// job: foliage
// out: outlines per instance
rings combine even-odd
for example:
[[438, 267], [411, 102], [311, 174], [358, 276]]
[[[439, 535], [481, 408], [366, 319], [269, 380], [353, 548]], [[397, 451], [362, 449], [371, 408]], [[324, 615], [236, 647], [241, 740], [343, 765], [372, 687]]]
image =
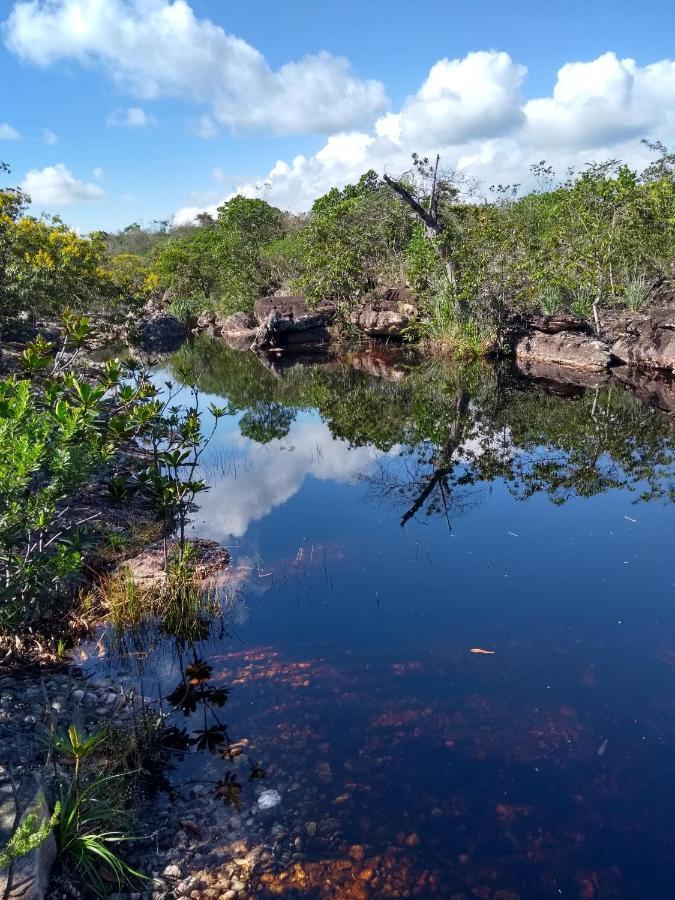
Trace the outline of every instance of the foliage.
[[190, 231], [186, 236], [171, 238], [159, 250], [154, 261], [154, 269], [163, 287], [170, 289], [173, 301], [196, 303], [194, 298], [201, 298], [200, 303], [225, 312], [250, 309], [257, 298], [275, 287], [271, 263], [265, 253], [266, 248], [278, 241], [284, 234], [283, 217], [281, 211], [262, 200], [236, 196], [219, 208], [217, 219]]
[[410, 238], [411, 226], [407, 214], [373, 171], [369, 171], [354, 185], [348, 185], [342, 190], [334, 188], [314, 203], [309, 221], [296, 240], [296, 250], [301, 271], [297, 284], [312, 303], [328, 298], [349, 305], [365, 292], [390, 279], [400, 275], [403, 260], [398, 261]]
[[39, 812], [29, 812], [24, 816], [5, 847], [0, 850], [0, 872], [8, 867], [12, 861], [31, 852], [42, 844], [48, 837], [60, 819], [61, 805], [58, 801], [50, 818], [43, 818]]
[[[148, 270], [143, 271], [135, 256], [113, 263], [107, 258], [104, 238], [99, 232], [81, 237], [57, 217], [33, 217], [25, 214], [31, 198], [18, 188], [0, 188], [0, 319], [11, 320], [24, 313], [32, 317], [60, 315], [67, 306], [83, 312], [107, 311], [111, 305], [133, 304], [136, 298], [152, 290], [156, 280]], [[0, 165], [0, 171], [9, 171], [7, 166]]]
[[[185, 553], [185, 528], [188, 512], [196, 495], [207, 487], [196, 474], [198, 463], [209, 438], [202, 433], [198, 392], [191, 390], [192, 405], [173, 406], [173, 386], [163, 393], [150, 380], [144, 368], [110, 359], [95, 374], [85, 375], [79, 367], [80, 352], [89, 331], [87, 319], [68, 314], [65, 325], [69, 340], [55, 356], [53, 347], [40, 338], [24, 350], [25, 377], [0, 380], [0, 440], [14, 449], [0, 460], [0, 629], [6, 631], [24, 627], [51, 614], [59, 600], [71, 590], [80, 572], [86, 535], [82, 529], [91, 517], [78, 518], [68, 511], [71, 498], [95, 471], [113, 460], [123, 444], [135, 445], [150, 455], [148, 464], [127, 475], [115, 475], [108, 484], [111, 497], [118, 503], [138, 490], [155, 505], [162, 519], [165, 547], [175, 524], [179, 532], [179, 557]], [[224, 411], [212, 406], [210, 411], [214, 429]]]
[[59, 791], [60, 812], [56, 832], [58, 850], [63, 864], [75, 875], [82, 878], [97, 895], [104, 896], [109, 892], [109, 883], [113, 881], [118, 890], [143, 876], [128, 865], [118, 854], [118, 847], [129, 840], [128, 833], [130, 819], [125, 791], [125, 778], [123, 774], [102, 775], [95, 771], [97, 766], [84, 767], [92, 758], [106, 736], [103, 732], [82, 736], [74, 725], [69, 728], [67, 735], [56, 739], [54, 748], [75, 766], [73, 776], [62, 781]]

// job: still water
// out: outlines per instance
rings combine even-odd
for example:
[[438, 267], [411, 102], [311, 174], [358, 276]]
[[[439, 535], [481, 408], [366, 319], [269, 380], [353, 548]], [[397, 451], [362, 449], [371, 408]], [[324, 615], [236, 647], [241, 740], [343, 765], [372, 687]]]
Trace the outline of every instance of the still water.
[[[225, 617], [193, 646], [159, 634], [140, 654], [132, 636], [121, 647], [108, 635], [110, 666], [137, 670], [177, 707], [172, 720], [194, 740], [170, 777], [176, 786], [203, 778], [220, 785], [224, 801], [249, 806], [261, 789], [277, 788], [282, 798], [274, 820], [302, 838], [303, 879], [288, 874], [283, 890], [297, 897], [586, 898], [672, 898], [675, 894], [675, 429], [673, 421], [643, 405], [615, 382], [582, 387], [524, 384], [506, 372], [480, 367], [462, 369], [361, 355], [276, 371], [251, 355], [200, 340], [180, 350], [156, 375], [158, 382], [190, 377], [208, 401], [229, 408], [203, 458], [203, 475], [211, 485], [191, 523], [195, 534], [224, 542], [232, 556]], [[251, 768], [240, 778], [222, 748], [243, 740]]]

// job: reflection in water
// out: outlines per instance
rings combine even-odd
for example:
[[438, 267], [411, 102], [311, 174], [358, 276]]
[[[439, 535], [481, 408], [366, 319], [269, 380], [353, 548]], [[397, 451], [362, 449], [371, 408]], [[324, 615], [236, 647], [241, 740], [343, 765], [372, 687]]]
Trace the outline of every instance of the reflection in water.
[[[144, 676], [172, 706], [175, 726], [185, 737], [184, 757], [171, 777], [176, 786], [202, 781], [220, 805], [247, 813], [263, 783], [282, 795], [272, 819], [277, 860], [258, 876], [252, 896], [344, 898], [415, 897], [499, 900], [554, 898], [670, 898], [675, 834], [671, 812], [675, 802], [675, 579], [671, 568], [675, 433], [673, 421], [645, 406], [616, 383], [558, 388], [549, 378], [534, 389], [500, 370], [400, 363], [390, 380], [386, 363], [354, 358], [272, 373], [253, 356], [198, 342], [175, 355], [174, 371], [192, 366], [198, 387], [230, 405], [204, 465], [212, 489], [193, 523], [197, 533], [230, 541], [239, 597], [205, 640], [187, 645], [151, 628], [142, 633]], [[116, 668], [133, 665], [123, 650], [107, 662]]]
[[[216, 481], [216, 486], [201, 503], [201, 515], [205, 524], [199, 529], [202, 534], [223, 540], [229, 537], [242, 537], [251, 525], [294, 496], [308, 477], [337, 482], [350, 482], [371, 469], [382, 453], [366, 445], [352, 449], [346, 441], [333, 439], [327, 425], [319, 421], [305, 420], [296, 423], [283, 438], [274, 437], [262, 444], [233, 431], [223, 435], [215, 451], [211, 453], [204, 468], [206, 478]], [[224, 474], [224, 478], [219, 483], [218, 476]]]

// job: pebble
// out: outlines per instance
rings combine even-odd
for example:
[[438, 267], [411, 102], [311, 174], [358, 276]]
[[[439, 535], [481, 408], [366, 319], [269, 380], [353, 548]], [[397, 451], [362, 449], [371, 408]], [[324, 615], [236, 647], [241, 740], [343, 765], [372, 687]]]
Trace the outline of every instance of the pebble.
[[181, 879], [182, 875], [181, 869], [175, 864], [169, 864], [163, 871], [163, 875], [170, 878]]
[[270, 790], [266, 790], [261, 793], [258, 799], [258, 805], [261, 810], [266, 810], [274, 808], [281, 803], [281, 796], [278, 791], [271, 789]]

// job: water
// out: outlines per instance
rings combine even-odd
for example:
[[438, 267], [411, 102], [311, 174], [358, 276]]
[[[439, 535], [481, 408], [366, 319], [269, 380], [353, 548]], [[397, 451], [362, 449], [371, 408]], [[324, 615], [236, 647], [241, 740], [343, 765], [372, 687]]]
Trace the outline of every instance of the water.
[[[258, 887], [260, 897], [284, 891], [299, 897], [611, 898], [672, 897], [675, 890], [675, 582], [672, 503], [675, 496], [675, 426], [665, 416], [642, 405], [616, 383], [550, 392], [488, 367], [460, 368], [359, 356], [273, 372], [254, 357], [205, 341], [178, 352], [159, 382], [189, 368], [206, 401], [229, 406], [204, 457], [203, 470], [212, 487], [194, 517], [193, 532], [225, 543], [232, 551], [231, 608], [203, 641], [191, 646], [166, 636], [127, 637], [127, 656], [107, 633], [108, 663], [115, 671], [137, 671], [178, 707], [174, 720], [194, 741], [170, 777], [177, 786], [203, 779], [227, 801], [249, 806], [261, 789], [278, 789], [282, 798], [274, 821], [302, 833], [302, 873]], [[248, 761], [244, 770], [221, 752], [228, 742], [244, 741]]]

